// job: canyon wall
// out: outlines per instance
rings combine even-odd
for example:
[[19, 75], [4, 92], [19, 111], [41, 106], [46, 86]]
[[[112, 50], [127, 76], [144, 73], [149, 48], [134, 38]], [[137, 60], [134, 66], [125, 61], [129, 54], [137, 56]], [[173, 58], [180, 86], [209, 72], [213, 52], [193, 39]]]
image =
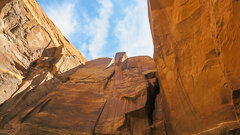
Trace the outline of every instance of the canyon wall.
[[85, 135], [99, 134], [142, 135], [189, 135], [193, 134], [204, 135], [216, 135], [225, 134], [236, 135], [240, 134], [240, 125], [239, 120], [240, 114], [240, 74], [239, 46], [240, 22], [240, 2], [236, 0], [148, 0], [149, 12], [149, 18], [154, 44], [154, 60], [147, 56], [128, 57], [125, 52], [117, 52], [114, 58], [100, 58], [89, 61], [75, 48], [71, 44], [45, 14], [35, 0], [0, 0], [0, 134], [7, 135]]
[[239, 129], [239, 119], [240, 73], [240, 45], [239, 47], [240, 39], [240, 1], [236, 0], [148, 0], [149, 10], [149, 16], [154, 44], [154, 59], [156, 63], [161, 93], [163, 98], [164, 114], [164, 120], [168, 134], [191, 134], [209, 131], [209, 134], [220, 134], [229, 132], [234, 133], [237, 126]]
[[[20, 92], [28, 87], [31, 82], [28, 82], [29, 74], [30, 70], [38, 63], [43, 64], [41, 68], [45, 66], [50, 69], [44, 71], [40, 71], [34, 75], [48, 74], [48, 72], [52, 76], [58, 75], [67, 71], [79, 65], [83, 64], [87, 61], [78, 50], [74, 48], [68, 40], [64, 37], [60, 31], [51, 21], [45, 14], [41, 9], [39, 5], [35, 1], [31, 0], [0, 0], [0, 45], [0, 91], [0, 103], [2, 103], [9, 98], [15, 94]], [[25, 88], [19, 88], [22, 84]]]
[[74, 48], [45, 14], [35, 0], [2, 0], [0, 3], [1, 10], [0, 17], [0, 78], [0, 134], [7, 135], [24, 135], [37, 134], [41, 135], [52, 134], [56, 135], [85, 134], [154, 134], [165, 130], [159, 129], [152, 130], [152, 126], [155, 121], [154, 116], [155, 100], [159, 92], [159, 87], [156, 75], [156, 67], [152, 58], [145, 56], [141, 56], [128, 58], [126, 53], [122, 52], [116, 54], [115, 58], [101, 58], [90, 61], [87, 61], [78, 50]]

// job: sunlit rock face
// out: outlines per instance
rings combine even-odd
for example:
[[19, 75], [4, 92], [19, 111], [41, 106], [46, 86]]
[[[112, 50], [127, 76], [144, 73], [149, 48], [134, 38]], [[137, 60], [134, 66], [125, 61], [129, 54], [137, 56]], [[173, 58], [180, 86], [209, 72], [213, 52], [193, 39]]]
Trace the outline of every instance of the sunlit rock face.
[[[156, 75], [156, 67], [152, 58], [143, 56], [128, 58], [125, 52], [118, 52], [113, 60], [109, 58], [101, 58], [87, 62], [80, 52], [73, 47], [43, 12], [35, 0], [5, 0], [0, 2], [1, 7], [0, 20], [0, 87], [0, 134], [13, 135], [23, 135], [38, 134], [40, 135], [53, 134], [65, 135], [70, 134], [126, 134], [149, 134], [156, 133], [163, 130], [153, 129], [155, 121], [155, 100], [159, 93], [159, 87]], [[162, 123], [156, 125], [162, 125]]]
[[240, 1], [236, 0], [149, 0], [149, 17], [154, 43], [154, 59], [156, 63], [164, 109], [164, 122], [168, 135], [183, 134], [222, 134], [226, 133], [233, 134], [239, 134], [239, 125], [238, 121], [239, 117], [240, 77], [240, 45]]
[[[2, 103], [9, 98], [15, 94], [27, 89], [28, 88], [37, 86], [39, 83], [43, 83], [47, 78], [46, 77], [52, 78], [52, 77], [63, 73], [73, 68], [83, 64], [87, 61], [82, 55], [79, 51], [72, 46], [62, 34], [59, 30], [48, 18], [41, 9], [37, 3], [33, 0], [1, 0], [0, 3], [0, 73], [0, 103]], [[33, 78], [37, 78], [39, 76], [43, 76], [38, 83], [32, 84]], [[29, 74], [34, 74], [31, 78]], [[34, 67], [38, 67], [38, 69], [34, 68]], [[35, 72], [37, 70], [35, 74], [31, 72]]]
[[118, 52], [113, 59], [103, 58], [87, 61], [78, 50], [74, 48], [45, 14], [35, 0], [0, 0], [0, 134], [9, 135], [45, 135], [112, 134], [135, 135], [183, 135], [198, 134], [202, 135], [235, 134], [240, 134], [240, 124], [238, 120], [240, 115], [240, 72], [239, 48], [240, 20], [240, 2], [236, 0], [155, 0], [149, 0], [149, 17], [154, 43], [154, 60], [148, 56], [127, 57], [126, 52]]

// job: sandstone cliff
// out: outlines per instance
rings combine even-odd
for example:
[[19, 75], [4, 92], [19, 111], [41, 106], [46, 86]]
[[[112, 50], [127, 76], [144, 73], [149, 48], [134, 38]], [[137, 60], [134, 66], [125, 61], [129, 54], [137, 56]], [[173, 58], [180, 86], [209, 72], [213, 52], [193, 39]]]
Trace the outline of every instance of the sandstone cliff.
[[[152, 131], [154, 105], [155, 99], [159, 92], [159, 88], [156, 77], [156, 69], [155, 64], [152, 58], [144, 56], [126, 58], [126, 54], [122, 52], [123, 53], [117, 53], [113, 64], [107, 67], [111, 60], [110, 58], [101, 58], [87, 62], [85, 65], [79, 66], [71, 76], [70, 74], [65, 82], [59, 82], [58, 78], [53, 78], [36, 86], [30, 90], [26, 90], [7, 100], [0, 107], [0, 114], [1, 118], [0, 125], [0, 133], [19, 135], [38, 134], [42, 135], [49, 134], [57, 134], [61, 135], [80, 134], [152, 134], [158, 130]], [[39, 79], [32, 78], [32, 81], [38, 81]], [[123, 59], [125, 56], [126, 60]]]
[[0, 75], [1, 73], [0, 97], [0, 134], [21, 135], [39, 134], [43, 135], [48, 134], [59, 134], [63, 135], [72, 134], [152, 134], [151, 126], [153, 122], [153, 117], [154, 105], [156, 96], [159, 92], [159, 88], [156, 77], [156, 69], [155, 64], [152, 58], [143, 56], [128, 58], [125, 52], [117, 53], [115, 59], [105, 58], [101, 58], [87, 62], [87, 61], [67, 40], [53, 23], [48, 18], [41, 9], [35, 0], [6, 0], [0, 1], [1, 9], [0, 19], [1, 25], [0, 38], [1, 44], [0, 55]]
[[240, 56], [240, 11], [240, 1], [236, 0], [149, 0], [149, 13], [152, 32], [154, 43], [154, 59], [157, 65], [161, 94], [163, 98], [164, 114], [164, 121], [168, 134], [192, 134], [196, 133], [207, 134], [239, 134], [239, 114], [240, 78], [239, 74], [240, 62], [239, 58]]
[[69, 135], [112, 134], [135, 135], [188, 135], [192, 134], [209, 135], [227, 134], [234, 135], [240, 134], [239, 111], [240, 96], [239, 55], [240, 11], [239, 13], [240, 4], [239, 0], [148, 0], [149, 10], [149, 17], [154, 43], [154, 60], [146, 56], [141, 56], [128, 58], [126, 53], [122, 52], [116, 53], [115, 58], [103, 58], [87, 61], [81, 53], [74, 48], [45, 14], [35, 0], [0, 0], [0, 134], [7, 135]]
[[[32, 84], [30, 76], [31, 72], [35, 72], [33, 77], [42, 77], [38, 83], [44, 82], [44, 78], [48, 77], [49, 80], [54, 76], [56, 76], [69, 70], [79, 65], [84, 64], [87, 60], [83, 57], [81, 53], [74, 48], [56, 27], [48, 18], [35, 1], [31, 0], [0, 0], [0, 45], [0, 92], [0, 103], [2, 103], [7, 99], [24, 90], [32, 85], [37, 85], [37, 82], [33, 82], [36, 84]], [[40, 67], [38, 69], [34, 68], [36, 66]], [[32, 71], [36, 69], [40, 71]]]

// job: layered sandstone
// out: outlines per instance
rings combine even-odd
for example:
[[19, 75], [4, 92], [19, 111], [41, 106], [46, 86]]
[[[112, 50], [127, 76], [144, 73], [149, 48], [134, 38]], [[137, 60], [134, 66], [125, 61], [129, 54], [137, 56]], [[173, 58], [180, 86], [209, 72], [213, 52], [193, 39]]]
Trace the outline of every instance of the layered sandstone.
[[160, 86], [164, 109], [164, 121], [168, 134], [192, 134], [196, 133], [205, 134], [239, 134], [239, 112], [240, 66], [240, 45], [239, 47], [240, 39], [240, 1], [236, 0], [149, 0], [149, 14], [151, 27], [154, 43], [154, 57], [157, 67]]

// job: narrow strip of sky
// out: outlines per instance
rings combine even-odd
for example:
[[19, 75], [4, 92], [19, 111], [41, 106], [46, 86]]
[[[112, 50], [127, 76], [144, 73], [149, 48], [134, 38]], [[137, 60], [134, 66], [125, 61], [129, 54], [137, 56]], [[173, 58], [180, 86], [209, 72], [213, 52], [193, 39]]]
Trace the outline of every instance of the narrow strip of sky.
[[80, 0], [37, 0], [37, 1], [49, 17], [59, 28], [62, 32], [77, 49], [89, 60], [94, 59], [100, 57], [114, 57], [115, 53], [119, 51], [123, 51], [127, 52], [128, 56], [133, 56], [144, 55], [153, 56], [153, 46], [148, 17], [147, 4], [147, 0]]

